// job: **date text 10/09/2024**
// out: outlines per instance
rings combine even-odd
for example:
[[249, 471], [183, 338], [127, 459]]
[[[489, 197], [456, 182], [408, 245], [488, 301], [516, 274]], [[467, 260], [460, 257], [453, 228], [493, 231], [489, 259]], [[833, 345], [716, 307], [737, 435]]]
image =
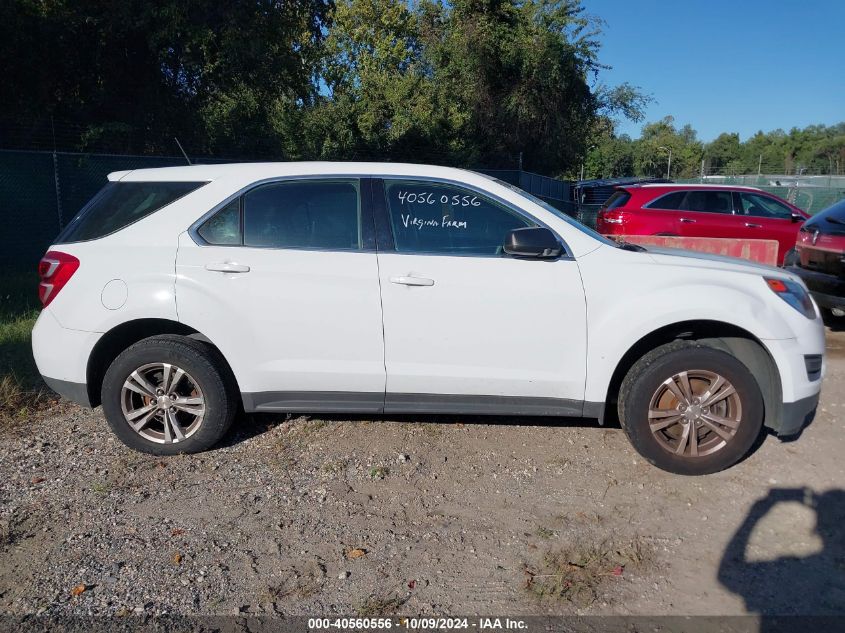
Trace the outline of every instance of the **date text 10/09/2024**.
[[464, 618], [447, 618], [424, 617], [420, 618], [308, 618], [308, 630], [388, 630], [394, 628], [410, 630], [444, 630], [449, 629], [464, 630], [507, 631], [505, 630], [523, 631], [529, 629], [526, 620], [517, 619], [492, 617]]

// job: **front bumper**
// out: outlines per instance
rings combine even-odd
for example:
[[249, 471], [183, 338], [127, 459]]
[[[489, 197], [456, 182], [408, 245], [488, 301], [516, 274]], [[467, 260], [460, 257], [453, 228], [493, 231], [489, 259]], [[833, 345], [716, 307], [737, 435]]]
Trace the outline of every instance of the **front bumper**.
[[811, 270], [798, 266], [788, 266], [786, 270], [801, 277], [807, 286], [816, 302], [820, 307], [829, 309], [834, 308], [845, 308], [845, 279], [835, 275]]
[[795, 402], [784, 403], [781, 414], [780, 427], [776, 430], [779, 437], [786, 438], [796, 435], [814, 419], [819, 400], [819, 395], [818, 393]]

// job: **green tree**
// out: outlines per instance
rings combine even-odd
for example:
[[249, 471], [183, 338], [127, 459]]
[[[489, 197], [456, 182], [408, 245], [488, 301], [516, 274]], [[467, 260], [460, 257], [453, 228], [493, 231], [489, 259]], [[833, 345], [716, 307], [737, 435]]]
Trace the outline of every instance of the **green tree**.
[[455, 132], [466, 141], [461, 157], [463, 161], [495, 167], [513, 167], [520, 161], [528, 169], [544, 173], [560, 173], [576, 165], [586, 149], [588, 131], [600, 104], [586, 80], [599, 68], [597, 58], [596, 25], [585, 15], [579, 3], [573, 0], [520, 2], [504, 0], [456, 0], [450, 4], [429, 2], [424, 6], [426, 55], [441, 100], [456, 103]]
[[80, 124], [83, 142], [95, 145], [104, 140], [121, 141], [123, 151], [173, 151], [173, 136], [177, 134], [192, 151], [213, 151], [219, 147], [248, 151], [281, 149], [272, 129], [273, 122], [314, 99], [316, 92], [314, 75], [331, 0], [302, 0], [279, 2], [236, 0], [224, 4], [210, 0], [163, 0], [116, 2], [104, 0], [11, 0], [0, 4], [0, 58], [16, 61], [6, 65], [6, 81], [15, 86], [10, 99], [0, 100], [0, 115], [12, 118], [44, 112]]
[[634, 153], [634, 168], [637, 175], [656, 177], [665, 177], [669, 168], [669, 159], [671, 151], [671, 168], [670, 177], [690, 177], [698, 174], [703, 153], [703, 147], [694, 129], [688, 124], [679, 130], [675, 126], [674, 117], [668, 116], [661, 120], [644, 126], [640, 138], [636, 143]]

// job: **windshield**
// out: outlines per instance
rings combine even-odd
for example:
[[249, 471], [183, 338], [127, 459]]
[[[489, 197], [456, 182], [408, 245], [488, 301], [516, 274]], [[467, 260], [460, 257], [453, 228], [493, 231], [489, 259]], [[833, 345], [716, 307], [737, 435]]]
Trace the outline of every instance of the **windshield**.
[[618, 243], [604, 236], [592, 229], [579, 222], [564, 212], [541, 199], [512, 184], [491, 176], [484, 174], [480, 174], [493, 181], [504, 186], [548, 211], [578, 230], [586, 234], [604, 244], [615, 247], [619, 247]]

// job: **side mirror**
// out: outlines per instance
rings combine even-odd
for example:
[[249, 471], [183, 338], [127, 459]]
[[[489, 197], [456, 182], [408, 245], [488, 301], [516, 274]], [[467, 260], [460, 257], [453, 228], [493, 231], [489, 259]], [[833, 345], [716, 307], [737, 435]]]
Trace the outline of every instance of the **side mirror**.
[[806, 218], [805, 218], [801, 215], [797, 213], [792, 213], [791, 218], [793, 223], [798, 222], [804, 222]]
[[562, 246], [553, 232], [545, 227], [527, 227], [509, 231], [506, 236], [503, 248], [504, 252], [515, 257], [546, 259], [551, 259], [559, 257], [563, 251]]

